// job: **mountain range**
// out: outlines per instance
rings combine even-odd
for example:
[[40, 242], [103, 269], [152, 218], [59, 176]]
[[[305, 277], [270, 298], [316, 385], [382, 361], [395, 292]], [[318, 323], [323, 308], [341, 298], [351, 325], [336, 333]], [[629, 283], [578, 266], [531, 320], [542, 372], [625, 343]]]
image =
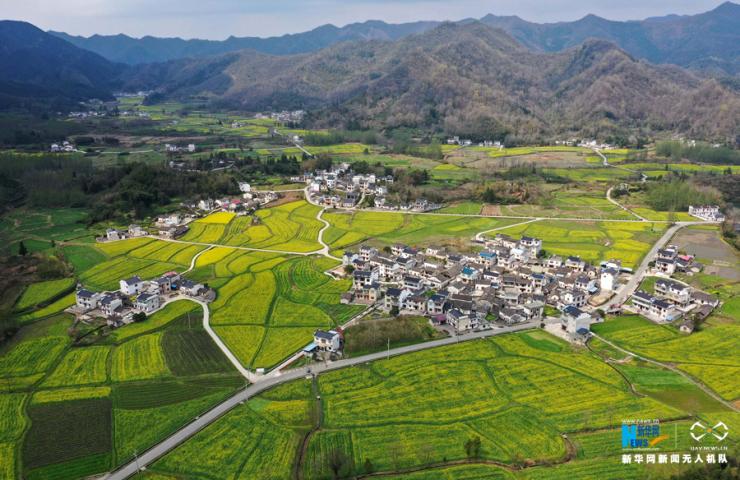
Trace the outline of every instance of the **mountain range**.
[[[526, 33], [516, 18], [486, 17], [480, 21], [447, 22], [434, 26], [421, 23], [406, 27], [416, 31], [411, 33], [400, 27], [389, 33], [379, 27], [366, 30], [363, 39], [335, 42], [315, 51], [278, 55], [253, 49], [134, 65], [113, 62], [24, 22], [0, 21], [0, 108], [26, 108], [45, 103], [57, 110], [89, 98], [109, 99], [113, 91], [151, 90], [150, 103], [168, 99], [196, 101], [207, 108], [258, 111], [299, 108], [308, 110], [310, 126], [353, 129], [364, 128], [390, 129], [407, 127], [480, 137], [514, 135], [534, 141], [546, 137], [581, 134], [602, 138], [610, 134], [676, 132], [709, 139], [734, 141], [740, 126], [740, 88], [736, 77], [718, 77], [668, 64], [658, 66], [622, 48], [615, 38], [597, 39], [572, 29], [557, 34], [550, 30]], [[705, 16], [669, 17], [644, 21], [696, 26], [680, 28], [684, 36], [698, 25], [713, 25], [716, 45], [707, 38], [695, 40], [699, 47], [662, 38], [663, 45], [673, 44], [695, 68], [713, 69], [721, 63], [714, 50], [737, 51], [736, 31], [727, 30], [726, 15], [717, 19], [717, 12], [738, 10], [735, 4], [725, 4]], [[621, 41], [641, 43], [640, 37], [625, 35]], [[701, 42], [710, 43], [703, 58]], [[495, 27], [494, 22], [509, 24], [507, 29]], [[591, 16], [582, 21], [604, 23]]]
[[[653, 17], [640, 21], [611, 21], [591, 14], [577, 21], [540, 24], [526, 21], [516, 16], [502, 16], [488, 15], [480, 19], [482, 23], [505, 31], [520, 43], [533, 51], [556, 52], [578, 45], [590, 38], [609, 40], [633, 56], [655, 63], [670, 63], [715, 74], [740, 75], [740, 5], [728, 1], [711, 11], [697, 15]], [[423, 32], [439, 26], [441, 22], [430, 21], [399, 24], [390, 24], [380, 21], [369, 21], [340, 27], [325, 25], [307, 32], [268, 38], [246, 37], [230, 37], [223, 41], [146, 37], [138, 39], [124, 35], [80, 37], [58, 32], [51, 33], [77, 46], [94, 52], [112, 61], [134, 65], [192, 57], [202, 57], [248, 49], [273, 55], [288, 55], [314, 52], [344, 41], [373, 40], [395, 41], [406, 36]], [[467, 19], [459, 23], [469, 23], [475, 20]]]
[[704, 136], [734, 135], [740, 115], [740, 98], [738, 91], [675, 66], [656, 66], [633, 57], [610, 42], [592, 39], [559, 53], [532, 52], [503, 31], [477, 22], [446, 23], [428, 31], [393, 42], [378, 41], [346, 42], [313, 53], [287, 56], [274, 56], [248, 50], [200, 59], [186, 59], [140, 66], [127, 78], [127, 89], [156, 89], [162, 98], [198, 98], [219, 107], [235, 107], [250, 111], [290, 108], [309, 109], [317, 125], [351, 128], [428, 127], [477, 136], [491, 134], [544, 135], [574, 131], [604, 134], [625, 128], [684, 131]]
[[42, 103], [47, 107], [51, 103], [62, 107], [85, 99], [94, 98], [107, 99], [112, 98], [111, 90], [119, 81], [119, 77], [125, 66], [113, 63], [97, 54], [77, 47], [57, 37], [50, 35], [28, 23], [11, 21], [0, 21], [0, 107], [26, 107]]

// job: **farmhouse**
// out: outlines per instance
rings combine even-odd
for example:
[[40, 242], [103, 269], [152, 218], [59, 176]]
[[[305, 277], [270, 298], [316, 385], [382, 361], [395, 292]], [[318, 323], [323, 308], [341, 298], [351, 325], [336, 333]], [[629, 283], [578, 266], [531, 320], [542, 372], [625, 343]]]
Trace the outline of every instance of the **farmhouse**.
[[328, 331], [320, 330], [316, 330], [314, 334], [314, 343], [319, 351], [334, 353], [336, 353], [340, 351], [342, 347], [342, 340], [339, 332], [332, 330]]
[[146, 293], [142, 293], [137, 296], [134, 306], [135, 309], [148, 314], [156, 310], [160, 307], [160, 300], [158, 295]]
[[127, 279], [123, 279], [119, 281], [120, 286], [120, 290], [122, 294], [129, 296], [137, 294], [143, 291], [144, 287], [144, 282], [138, 275]]
[[81, 289], [76, 291], [76, 303], [77, 307], [83, 310], [91, 310], [97, 308], [102, 296], [100, 293], [94, 292], [85, 289]]

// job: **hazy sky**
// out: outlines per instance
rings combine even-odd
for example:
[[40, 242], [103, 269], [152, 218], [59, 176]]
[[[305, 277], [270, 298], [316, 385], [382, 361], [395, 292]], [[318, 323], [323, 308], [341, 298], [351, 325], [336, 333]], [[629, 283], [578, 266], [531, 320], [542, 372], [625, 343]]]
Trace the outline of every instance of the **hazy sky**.
[[488, 13], [500, 15], [517, 15], [527, 20], [542, 22], [574, 20], [591, 13], [615, 20], [639, 19], [672, 13], [681, 14], [693, 14], [712, 9], [722, 2], [714, 0], [443, 0], [0, 0], [0, 17], [5, 19], [26, 20], [45, 30], [57, 30], [80, 35], [123, 33], [138, 37], [145, 35], [221, 39], [231, 36], [271, 36], [305, 31], [327, 23], [339, 25], [372, 19], [379, 19], [394, 23], [421, 20], [456, 20], [469, 17], [480, 17]]

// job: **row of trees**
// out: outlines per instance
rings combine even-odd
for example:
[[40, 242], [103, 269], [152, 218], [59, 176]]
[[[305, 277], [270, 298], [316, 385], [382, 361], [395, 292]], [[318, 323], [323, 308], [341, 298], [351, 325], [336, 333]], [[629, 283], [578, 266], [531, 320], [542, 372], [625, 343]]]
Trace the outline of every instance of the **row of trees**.
[[657, 142], [655, 151], [657, 156], [669, 158], [674, 161], [679, 161], [686, 159], [697, 162], [716, 164], [721, 164], [736, 165], [740, 164], [740, 151], [724, 146], [715, 147], [704, 143], [698, 143], [694, 146], [677, 141], [665, 141], [661, 142]]

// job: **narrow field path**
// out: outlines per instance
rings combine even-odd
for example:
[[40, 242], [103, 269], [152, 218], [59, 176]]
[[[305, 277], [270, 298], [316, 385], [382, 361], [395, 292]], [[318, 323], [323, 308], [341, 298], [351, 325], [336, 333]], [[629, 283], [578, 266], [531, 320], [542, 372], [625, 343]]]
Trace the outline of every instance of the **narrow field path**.
[[318, 212], [316, 216], [316, 219], [324, 224], [324, 225], [320, 230], [318, 234], [318, 242], [322, 245], [322, 249], [315, 252], [316, 253], [327, 257], [336, 260], [341, 261], [341, 259], [335, 256], [330, 253], [330, 246], [323, 240], [323, 236], [326, 230], [331, 227], [331, 224], [323, 218], [323, 213], [327, 210], [324, 208]]
[[701, 382], [697, 380], [690, 375], [675, 367], [669, 364], [658, 361], [632, 352], [592, 332], [592, 335], [612, 347], [624, 353], [632, 356], [638, 359], [667, 369], [682, 376], [713, 398], [731, 410], [736, 412], [740, 412], [740, 409], [728, 401], [727, 401], [721, 397], [711, 389]]
[[320, 250], [308, 252], [303, 252], [279, 250], [249, 247], [229, 245], [214, 243], [208, 243], [174, 239], [162, 238], [155, 235], [148, 235], [145, 237], [167, 242], [184, 244], [205, 246], [213, 248], [214, 247], [218, 247], [229, 248], [237, 250], [262, 252], [283, 254], [290, 255], [310, 256], [311, 255], [319, 254]]
[[623, 205], [618, 202], [611, 197], [611, 193], [614, 187], [610, 187], [606, 193], [606, 197], [608, 201], [622, 209], [627, 212], [636, 217], [642, 221], [647, 222], [649, 220], [641, 216], [635, 212]]
[[192, 271], [195, 267], [197, 260], [200, 256], [215, 247], [211, 246], [210, 246], [198, 253], [192, 258], [188, 269], [181, 273], [184, 275]]
[[482, 231], [476, 234], [474, 238], [475, 241], [480, 242], [484, 241], [484, 235], [491, 232], [502, 230], [514, 227], [531, 223], [542, 220], [542, 218], [534, 218], [529, 220], [522, 222], [510, 225], [495, 228]]

